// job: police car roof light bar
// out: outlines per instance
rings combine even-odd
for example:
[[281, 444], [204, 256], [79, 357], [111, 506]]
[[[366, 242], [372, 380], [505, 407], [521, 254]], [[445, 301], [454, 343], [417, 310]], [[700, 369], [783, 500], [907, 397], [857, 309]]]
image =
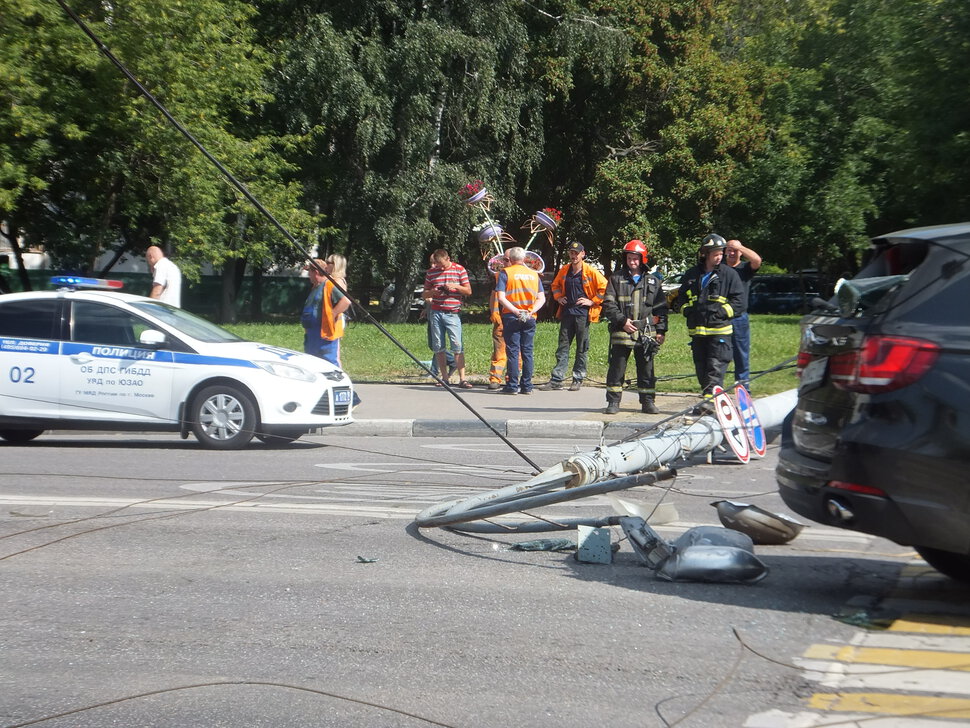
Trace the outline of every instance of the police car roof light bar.
[[81, 288], [85, 289], [102, 290], [117, 290], [123, 288], [124, 284], [123, 281], [79, 276], [54, 276], [50, 278], [50, 283], [60, 289], [76, 290]]

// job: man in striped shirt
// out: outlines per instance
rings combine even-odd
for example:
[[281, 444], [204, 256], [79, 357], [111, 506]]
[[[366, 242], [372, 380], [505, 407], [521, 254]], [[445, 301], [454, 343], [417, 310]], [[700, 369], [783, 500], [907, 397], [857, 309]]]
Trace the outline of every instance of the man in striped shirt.
[[465, 365], [463, 351], [460, 312], [463, 297], [471, 294], [471, 287], [466, 269], [458, 263], [451, 261], [449, 253], [441, 248], [432, 253], [432, 266], [426, 273], [423, 294], [424, 300], [430, 303], [429, 320], [429, 332], [431, 347], [437, 361], [439, 374], [446, 381], [450, 380], [446, 359], [446, 349], [450, 348], [455, 360], [455, 365], [459, 378], [459, 388], [472, 388], [472, 384], [465, 380]]

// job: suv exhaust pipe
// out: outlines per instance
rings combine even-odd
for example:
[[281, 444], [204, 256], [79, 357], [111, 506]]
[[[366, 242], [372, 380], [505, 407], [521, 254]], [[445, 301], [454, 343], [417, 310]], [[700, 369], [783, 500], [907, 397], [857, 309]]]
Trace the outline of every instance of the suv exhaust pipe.
[[855, 519], [855, 514], [846, 502], [839, 498], [833, 497], [829, 497], [826, 501], [826, 510], [832, 520], [840, 525], [845, 525], [850, 523]]

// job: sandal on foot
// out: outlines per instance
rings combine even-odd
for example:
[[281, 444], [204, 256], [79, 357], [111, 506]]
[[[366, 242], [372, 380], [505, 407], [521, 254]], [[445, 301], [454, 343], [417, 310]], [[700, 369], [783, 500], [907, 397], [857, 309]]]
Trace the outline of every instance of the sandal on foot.
[[467, 381], [463, 380], [464, 381], [459, 382], [458, 386], [463, 389], [471, 389], [475, 386], [473, 384]]

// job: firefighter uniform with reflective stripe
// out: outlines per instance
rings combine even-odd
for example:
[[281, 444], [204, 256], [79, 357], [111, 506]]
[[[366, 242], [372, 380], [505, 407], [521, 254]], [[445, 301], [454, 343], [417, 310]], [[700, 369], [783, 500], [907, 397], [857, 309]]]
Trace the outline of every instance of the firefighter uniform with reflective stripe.
[[[634, 352], [637, 371], [637, 389], [641, 405], [653, 402], [656, 392], [656, 378], [654, 373], [653, 356], [657, 347], [655, 336], [666, 333], [668, 308], [666, 299], [659, 279], [641, 268], [635, 277], [627, 266], [622, 263], [608, 280], [602, 308], [603, 316], [609, 321], [610, 341], [609, 364], [607, 375], [607, 403], [620, 403], [629, 355]], [[627, 320], [634, 322], [638, 330], [633, 336], [623, 329]]]
[[722, 386], [725, 372], [733, 357], [732, 340], [732, 319], [742, 304], [744, 291], [742, 282], [734, 269], [723, 263], [716, 265], [708, 274], [702, 261], [684, 275], [674, 306], [675, 310], [681, 308], [686, 318], [696, 376], [704, 394], [710, 395], [715, 385]]

